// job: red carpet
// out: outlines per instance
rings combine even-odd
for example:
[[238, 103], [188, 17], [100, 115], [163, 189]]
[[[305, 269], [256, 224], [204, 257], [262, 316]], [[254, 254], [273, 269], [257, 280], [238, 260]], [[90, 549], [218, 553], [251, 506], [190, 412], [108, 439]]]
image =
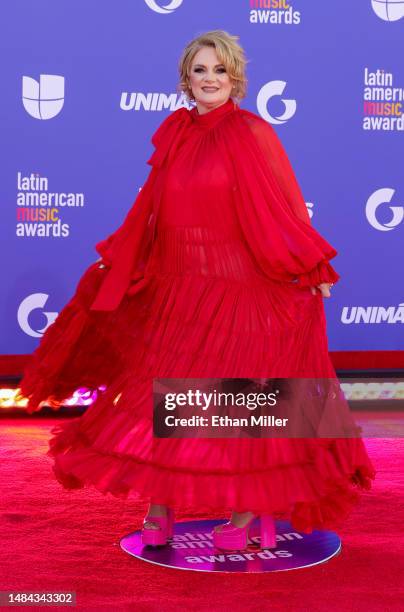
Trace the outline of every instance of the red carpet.
[[[49, 431], [55, 420], [35, 419], [23, 420], [1, 419], [0, 465], [2, 488], [1, 504], [2, 532], [0, 590], [77, 591], [77, 608], [85, 610], [158, 610], [162, 612], [185, 609], [218, 611], [225, 610], [259, 611], [263, 609], [297, 611], [335, 610], [340, 611], [404, 610], [403, 570], [404, 566], [403, 534], [404, 516], [404, 439], [369, 439], [365, 442], [377, 472], [373, 490], [363, 494], [362, 500], [339, 533], [343, 543], [342, 554], [324, 564], [301, 570], [262, 575], [235, 575], [183, 572], [143, 563], [125, 554], [118, 546], [119, 538], [137, 528], [147, 505], [101, 495], [94, 489], [65, 492], [53, 477], [50, 458], [45, 456]], [[178, 519], [203, 518], [195, 508], [177, 509]], [[60, 611], [66, 607], [51, 607]]]

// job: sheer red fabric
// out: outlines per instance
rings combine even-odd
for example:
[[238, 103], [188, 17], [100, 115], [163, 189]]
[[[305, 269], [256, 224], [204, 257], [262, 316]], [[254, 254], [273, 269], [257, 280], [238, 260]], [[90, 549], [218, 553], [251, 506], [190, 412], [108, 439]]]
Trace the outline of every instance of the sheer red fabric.
[[305, 203], [286, 154], [272, 127], [254, 114], [241, 109], [231, 100], [203, 116], [183, 108], [173, 113], [159, 127], [152, 140], [156, 148], [149, 161], [152, 171], [122, 225], [111, 236], [95, 245], [103, 260], [90, 266], [81, 279], [73, 297], [46, 332], [21, 382], [21, 393], [29, 398], [28, 411], [38, 410], [40, 401], [49, 400], [55, 408], [77, 387], [108, 385], [82, 417], [70, 420], [54, 428], [49, 453], [55, 459], [55, 474], [66, 489], [92, 485], [102, 492], [122, 497], [148, 496], [159, 503], [205, 509], [268, 512], [279, 518], [290, 518], [296, 529], [333, 528], [343, 521], [357, 501], [360, 489], [369, 489], [376, 474], [361, 439], [155, 439], [152, 430], [152, 378], [197, 378], [336, 377], [328, 353], [323, 297], [311, 293], [308, 285], [339, 280], [329, 261], [337, 253], [311, 225]]
[[[144, 286], [144, 271], [155, 235], [155, 227], [167, 170], [178, 149], [190, 138], [195, 127], [212, 129], [218, 121], [222, 128], [216, 131], [215, 148], [221, 159], [222, 170], [233, 176], [233, 204], [244, 234], [244, 238], [255, 258], [256, 263], [269, 278], [282, 281], [296, 281], [303, 286], [316, 285], [322, 282], [337, 282], [339, 276], [328, 261], [337, 254], [336, 250], [312, 227], [305, 202], [288, 158], [272, 126], [253, 113], [240, 109], [230, 98], [227, 103], [205, 115], [197, 116], [194, 109], [190, 112], [183, 108], [170, 115], [158, 129], [152, 140], [157, 149], [148, 162], [161, 173], [152, 172], [121, 228], [107, 239], [96, 245], [97, 250], [112, 267], [91, 308], [95, 310], [108, 310], [116, 307], [130, 282], [137, 285], [131, 293]], [[205, 158], [198, 170], [204, 174]], [[212, 171], [217, 173], [219, 165]], [[220, 121], [225, 115], [227, 121]], [[190, 165], [188, 172], [194, 171]]]

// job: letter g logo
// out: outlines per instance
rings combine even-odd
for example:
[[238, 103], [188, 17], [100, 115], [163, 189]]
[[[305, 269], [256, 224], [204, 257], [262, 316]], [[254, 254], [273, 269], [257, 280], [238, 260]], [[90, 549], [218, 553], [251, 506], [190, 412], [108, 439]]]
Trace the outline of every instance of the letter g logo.
[[17, 318], [21, 329], [28, 335], [37, 338], [42, 337], [46, 330], [54, 321], [58, 315], [58, 312], [47, 311], [42, 313], [46, 318], [46, 325], [42, 329], [34, 330], [30, 325], [28, 321], [30, 313], [34, 311], [34, 310], [43, 309], [50, 295], [43, 293], [35, 293], [27, 296], [21, 303], [18, 309]]
[[164, 6], [159, 6], [156, 1], [157, 0], [145, 0], [146, 3], [149, 8], [158, 13], [165, 14], [171, 13], [175, 10], [182, 4], [183, 0], [172, 0], [168, 5]]
[[366, 217], [371, 226], [380, 231], [390, 231], [399, 225], [404, 220], [404, 208], [401, 206], [389, 206], [389, 207], [393, 214], [393, 218], [387, 223], [383, 223], [379, 222], [376, 215], [377, 215], [378, 208], [384, 204], [390, 203], [394, 195], [395, 191], [394, 189], [386, 188], [382, 188], [373, 193], [369, 198], [366, 204]]
[[282, 95], [287, 85], [285, 81], [276, 80], [266, 83], [260, 90], [257, 97], [257, 108], [261, 117], [272, 124], [282, 124], [289, 120], [295, 113], [297, 108], [296, 100], [282, 98], [285, 109], [282, 115], [278, 117], [274, 117], [268, 112], [267, 107], [269, 100], [274, 97]]

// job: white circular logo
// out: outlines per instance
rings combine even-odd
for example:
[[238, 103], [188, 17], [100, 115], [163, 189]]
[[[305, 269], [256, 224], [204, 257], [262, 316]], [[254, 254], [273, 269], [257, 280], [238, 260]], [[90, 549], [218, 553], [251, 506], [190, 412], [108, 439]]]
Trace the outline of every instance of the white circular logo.
[[395, 190], [390, 188], [382, 188], [373, 193], [369, 198], [366, 204], [366, 217], [371, 226], [380, 231], [390, 231], [399, 225], [404, 220], [404, 207], [400, 206], [389, 206], [389, 207], [393, 214], [392, 219], [387, 223], [381, 223], [377, 218], [377, 212], [380, 206], [391, 202], [395, 192]]
[[273, 97], [282, 96], [287, 84], [285, 81], [275, 80], [264, 85], [260, 90], [257, 97], [257, 108], [261, 117], [272, 124], [283, 124], [291, 118], [295, 114], [297, 106], [296, 101], [297, 100], [280, 98], [285, 108], [283, 114], [277, 117], [272, 116], [268, 111], [267, 107], [268, 103]]
[[182, 4], [183, 0], [173, 0], [168, 4], [165, 6], [159, 6], [156, 1], [157, 0], [145, 0], [145, 1], [149, 8], [158, 13], [165, 14], [171, 13], [175, 10]]
[[373, 9], [377, 16], [386, 21], [397, 21], [404, 17], [404, 0], [372, 0], [372, 5]]
[[32, 329], [28, 321], [30, 313], [37, 309], [42, 309], [45, 305], [50, 295], [43, 293], [36, 293], [28, 296], [22, 301], [18, 309], [17, 318], [19, 324], [21, 328], [27, 335], [38, 338], [42, 336], [46, 330], [54, 321], [58, 315], [58, 312], [44, 312], [41, 314], [45, 315], [47, 322], [44, 328], [37, 330]]

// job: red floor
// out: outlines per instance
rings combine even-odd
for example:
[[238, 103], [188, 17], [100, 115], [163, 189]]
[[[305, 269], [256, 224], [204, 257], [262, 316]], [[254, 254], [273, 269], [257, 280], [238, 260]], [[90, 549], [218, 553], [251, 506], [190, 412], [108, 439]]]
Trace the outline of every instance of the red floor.
[[[366, 439], [365, 443], [378, 472], [373, 490], [364, 494], [359, 505], [339, 533], [343, 543], [342, 553], [325, 564], [301, 570], [262, 575], [232, 575], [183, 572], [143, 563], [123, 553], [117, 544], [121, 536], [137, 528], [147, 504], [119, 500], [101, 494], [94, 489], [66, 492], [53, 477], [50, 458], [45, 456], [49, 431], [55, 420], [35, 419], [19, 420], [1, 419], [0, 476], [2, 484], [1, 509], [2, 524], [0, 561], [1, 575], [0, 590], [77, 591], [77, 608], [84, 610], [158, 610], [162, 612], [187, 609], [216, 611], [231, 610], [345, 611], [404, 610], [403, 572], [404, 566], [403, 530], [404, 520], [404, 439]], [[179, 520], [192, 517], [203, 518], [195, 509], [184, 508], [176, 513]]]

